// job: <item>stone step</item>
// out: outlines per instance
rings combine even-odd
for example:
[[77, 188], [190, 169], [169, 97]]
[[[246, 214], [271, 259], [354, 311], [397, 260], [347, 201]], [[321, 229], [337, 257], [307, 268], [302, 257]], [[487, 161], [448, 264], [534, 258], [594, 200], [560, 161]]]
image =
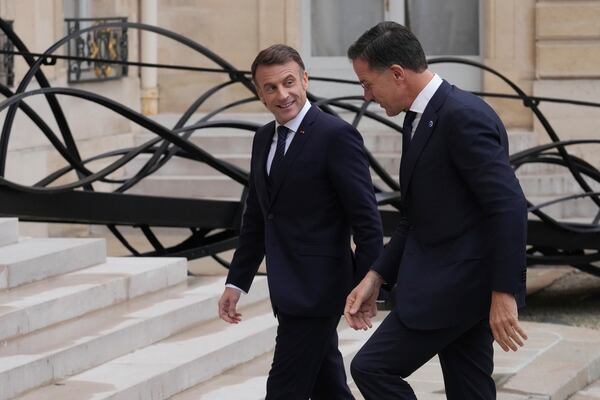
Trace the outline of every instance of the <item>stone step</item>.
[[[599, 208], [593, 201], [588, 198], [581, 198], [559, 202], [542, 208], [541, 211], [556, 219], [563, 221], [584, 220], [591, 222], [592, 218], [599, 212]], [[562, 196], [527, 196], [527, 198], [533, 205], [537, 205], [560, 198]]]
[[[140, 194], [189, 198], [200, 198], [239, 199], [243, 190], [243, 186], [216, 171], [214, 175], [153, 175], [146, 178], [128, 192]], [[549, 174], [547, 175], [522, 175], [518, 177], [526, 197], [533, 202], [549, 201], [557, 198], [583, 192], [576, 181], [569, 175], [561, 175]], [[561, 218], [587, 217], [599, 211], [591, 200], [585, 199], [570, 200], [564, 203], [551, 206], [548, 208], [551, 214]], [[382, 163], [394, 181], [398, 182], [398, 159], [391, 156]], [[372, 172], [373, 183], [383, 188], [387, 188], [380, 178]], [[600, 191], [600, 184], [591, 182], [592, 190]]]
[[[273, 115], [267, 112], [259, 113], [232, 113], [220, 114], [210, 120], [229, 120], [250, 122], [263, 125], [273, 120]], [[361, 132], [384, 132], [392, 130], [385, 125], [370, 118], [365, 117], [359, 122], [358, 129]], [[165, 113], [150, 117], [168, 128], [172, 128], [180, 117], [180, 114]], [[369, 111], [373, 112], [392, 121], [400, 126], [402, 125], [403, 115], [395, 117], [386, 117], [385, 113], [377, 106], [372, 106]], [[355, 113], [337, 110], [336, 111], [341, 118], [351, 124], [354, 119]], [[192, 116], [187, 124], [188, 126], [198, 121], [207, 114], [202, 113], [197, 113]], [[218, 128], [221, 129], [228, 129], [226, 128]]]
[[584, 388], [585, 389], [580, 390], [569, 399], [572, 400], [600, 400], [600, 378], [593, 383]]
[[534, 163], [530, 164], [526, 164], [522, 166], [517, 169], [517, 175], [523, 176], [524, 175], [529, 175], [564, 174], [568, 174], [568, 171], [565, 167], [558, 165], [543, 163]]
[[[170, 176], [174, 175], [185, 176], [215, 176], [222, 175], [222, 173], [204, 163], [178, 157], [174, 157], [152, 175], [154, 176]], [[250, 170], [250, 153], [244, 154], [212, 154], [216, 158], [237, 166], [246, 171]], [[149, 154], [142, 154], [137, 157], [126, 165], [126, 176], [131, 177], [141, 169], [152, 156]]]
[[[230, 112], [218, 114], [210, 120], [230, 120], [251, 122], [263, 125], [273, 120], [273, 116], [267, 112], [229, 113]], [[180, 118], [181, 118], [182, 114], [176, 113], [160, 113], [149, 118], [169, 128], [173, 128]], [[194, 113], [186, 124], [188, 126], [194, 124], [207, 115], [206, 113]]]
[[244, 187], [235, 181], [221, 174], [217, 176], [185, 176], [180, 175], [168, 176], [149, 176], [130, 189], [127, 193], [160, 196], [190, 198], [201, 198], [240, 199]]
[[[592, 395], [598, 388], [600, 353], [600, 337], [595, 330], [558, 325], [522, 323], [529, 336], [525, 346], [517, 352], [503, 352], [495, 342], [494, 347], [494, 379], [498, 388], [498, 400], [554, 399], [561, 400], [566, 399], [589, 400], [584, 395]], [[219, 377], [174, 396], [171, 400], [212, 400], [224, 398], [234, 398], [238, 400], [249, 400], [264, 398], [265, 383], [271, 355], [266, 355], [241, 366], [229, 370]], [[445, 400], [443, 377], [438, 357], [434, 357], [411, 375], [408, 380], [419, 399], [432, 400]], [[345, 330], [340, 331], [340, 350], [344, 354], [346, 366], [353, 355], [358, 349], [347, 350], [349, 342], [343, 338]], [[350, 344], [360, 348], [372, 331], [354, 333], [365, 337]], [[348, 375], [350, 387], [358, 400], [363, 399]], [[575, 393], [583, 397], [568, 397]]]
[[[224, 285], [224, 278], [207, 277], [205, 278], [193, 278], [172, 288], [138, 298], [29, 335], [9, 341], [0, 351], [0, 399], [9, 399], [24, 392], [100, 365], [109, 361], [150, 345], [191, 327], [215, 319], [218, 301]], [[268, 296], [267, 286], [264, 278], [258, 278], [249, 296], [244, 296], [240, 304], [243, 310], [246, 306], [265, 300]]]
[[[249, 362], [226, 371], [218, 377], [202, 383], [171, 398], [170, 400], [217, 400], [228, 398], [239, 400], [254, 400], [263, 399], [265, 395], [265, 385], [273, 353], [268, 353]], [[495, 368], [493, 377], [497, 382], [501, 382], [514, 375], [526, 366], [536, 354], [543, 352], [560, 342], [558, 338], [548, 337], [542, 332], [533, 332], [527, 347], [516, 353], [505, 353], [495, 344]], [[434, 357], [417, 370], [409, 377], [408, 381], [419, 399], [445, 399], [443, 377], [438, 357]], [[374, 330], [364, 331], [355, 331], [349, 328], [342, 319], [338, 328], [340, 342], [339, 347], [344, 359], [349, 386], [358, 400], [363, 399], [353, 382], [349, 370], [350, 361], [372, 334]], [[377, 317], [374, 327], [376, 329], [388, 312], [381, 312]]]
[[[529, 362], [525, 364], [518, 374], [512, 375], [502, 386], [502, 391], [514, 393], [535, 393], [541, 399], [563, 400], [573, 399], [572, 395], [587, 387], [600, 378], [600, 335], [597, 330], [558, 325], [551, 325], [554, 343]], [[527, 331], [532, 336], [550, 335], [547, 331], [538, 332], [531, 329]]]
[[0, 247], [0, 289], [12, 288], [58, 275], [81, 269], [104, 262], [106, 258], [106, 244], [104, 239], [37, 238], [23, 240], [16, 243]]
[[178, 284], [187, 279], [187, 266], [184, 258], [114, 258], [108, 257], [105, 263], [19, 287], [0, 294], [0, 341], [19, 335], [24, 335], [43, 328], [84, 315], [84, 314]]
[[[516, 129], [508, 129], [510, 154], [515, 153], [538, 145], [538, 135], [532, 130]], [[211, 120], [234, 120], [251, 122], [263, 125], [273, 120], [272, 114], [267, 113], [228, 113], [219, 115]], [[387, 126], [369, 118], [362, 118], [357, 128], [365, 137], [373, 134], [392, 133], [398, 137], [402, 137]], [[180, 114], [165, 113], [150, 117], [169, 128], [173, 127], [179, 118]], [[226, 136], [230, 134], [236, 135], [241, 133], [250, 132], [237, 129], [223, 128], [209, 128], [200, 130], [202, 136], [207, 133], [214, 133]], [[384, 112], [379, 111], [376, 106], [369, 110], [375, 112], [400, 126], [402, 125], [403, 118], [402, 114], [395, 117], [387, 117]], [[354, 118], [354, 113], [346, 112], [341, 111], [338, 116], [351, 124]], [[192, 117], [187, 125], [197, 121], [207, 114], [197, 113]]]
[[18, 218], [0, 218], [0, 246], [2, 246], [18, 242], [19, 233]]
[[[536, 198], [544, 197], [548, 200], [584, 192], [572, 176], [568, 174], [547, 174], [545, 175], [518, 175], [519, 182], [527, 198]], [[399, 179], [398, 170], [393, 171], [390, 167], [396, 160], [391, 160], [388, 164], [384, 164], [390, 171], [390, 175], [396, 182]], [[600, 191], [600, 183], [594, 182], [587, 180], [593, 191]], [[373, 183], [380, 183], [381, 179], [373, 175]]]
[[[253, 136], [253, 132], [221, 128], [212, 128], [199, 131], [190, 138], [191, 142], [211, 154], [251, 154]], [[365, 147], [374, 153], [385, 152], [400, 152], [402, 148], [402, 138], [400, 133], [388, 129], [383, 131], [361, 131]], [[149, 133], [142, 133], [135, 136], [135, 144], [140, 145], [154, 139], [156, 135]]]
[[[204, 163], [198, 162], [183, 158], [174, 157], [158, 170], [151, 175], [154, 176], [222, 176], [222, 173]], [[375, 153], [374, 156], [377, 160], [389, 174], [397, 175], [399, 171], [401, 152], [385, 152], [381, 153]], [[212, 154], [217, 158], [237, 166], [246, 171], [250, 170], [250, 153], [244, 154], [235, 154]], [[130, 162], [126, 166], [126, 176], [131, 177], [140, 170], [152, 156], [147, 154], [142, 154]]]
[[[231, 325], [219, 320], [198, 323], [191, 328], [129, 354], [117, 358], [51, 385], [43, 387], [16, 398], [21, 400], [70, 399], [109, 399], [114, 400], [151, 399], [155, 400], [166, 399], [186, 389], [216, 376], [228, 369], [257, 357], [273, 349], [277, 323], [272, 313], [269, 301], [264, 300], [242, 311], [244, 320], [239, 325]], [[216, 315], [216, 296], [211, 295], [208, 303], [197, 305], [186, 314]], [[102, 355], [107, 346], [99, 346], [95, 351]], [[157, 329], [161, 330], [164, 324], [158, 324]], [[182, 324], [187, 317], [180, 317]], [[220, 292], [223, 285], [220, 281]]]
[[[269, 352], [246, 363], [231, 369], [208, 381], [204, 382], [173, 397], [169, 400], [220, 400], [224, 399], [249, 400], [257, 400], [264, 399], [267, 378], [274, 352]], [[344, 364], [349, 382], [352, 380], [349, 370], [350, 361], [374, 331], [355, 331], [347, 326], [343, 318], [338, 327], [339, 348], [344, 360]], [[374, 323], [373, 329], [377, 328], [381, 321]]]
[[[527, 174], [518, 174], [517, 177], [526, 196], [565, 196], [571, 194], [583, 193], [583, 190], [572, 175], [563, 173], [561, 174], [554, 174], [548, 173], [535, 175]], [[594, 191], [600, 191], [600, 183], [592, 181], [588, 179], [587, 182]]]
[[[228, 199], [239, 200], [243, 190], [243, 186], [229, 178], [223, 175], [217, 176], [155, 176], [154, 175], [146, 178], [128, 191], [128, 193], [161, 196], [189, 198], [203, 198]], [[374, 176], [373, 179], [374, 184], [378, 184], [382, 187], [387, 187], [379, 177]], [[392, 175], [392, 179], [398, 180], [398, 175]]]
[[509, 129], [507, 130], [509, 142], [509, 154], [513, 154], [533, 147], [538, 144], [538, 137], [536, 133], [530, 130], [516, 129]]
[[[196, 132], [188, 139], [197, 146], [211, 154], [250, 154], [251, 151], [254, 132], [223, 128], [208, 128]], [[141, 145], [155, 138], [157, 135], [150, 133], [142, 133], [135, 136], [135, 145]]]

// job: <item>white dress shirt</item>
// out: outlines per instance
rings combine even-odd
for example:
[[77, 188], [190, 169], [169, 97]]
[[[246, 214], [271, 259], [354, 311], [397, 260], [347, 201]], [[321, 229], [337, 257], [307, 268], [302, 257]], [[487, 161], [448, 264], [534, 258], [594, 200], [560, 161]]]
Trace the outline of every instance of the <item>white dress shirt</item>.
[[[297, 115], [292, 119], [284, 124], [289, 130], [286, 140], [286, 144], [284, 154], [288, 149], [296, 133], [306, 114], [309, 110], [311, 106], [310, 102], [306, 100], [305, 104]], [[276, 133], [277, 129], [280, 125], [279, 123], [275, 122], [275, 129], [271, 145], [267, 159], [266, 169], [267, 173], [270, 173], [270, 170], [277, 146], [278, 136]], [[232, 284], [225, 284], [226, 287], [234, 288], [246, 294], [248, 294], [240, 288]]]
[[[289, 130], [286, 140], [285, 153], [288, 149], [301, 123], [311, 106], [310, 102], [307, 99], [304, 106], [294, 118], [284, 124]], [[278, 128], [280, 124], [276, 122], [275, 125], [275, 133], [273, 137], [271, 145], [267, 159], [266, 170], [270, 174], [270, 170], [277, 146], [278, 136], [276, 133]]]
[[422, 90], [417, 96], [411, 105], [409, 110], [416, 113], [415, 118], [412, 125], [411, 138], [412, 139], [418, 125], [420, 121], [424, 111], [427, 105], [443, 81], [436, 73], [433, 77], [429, 82]]

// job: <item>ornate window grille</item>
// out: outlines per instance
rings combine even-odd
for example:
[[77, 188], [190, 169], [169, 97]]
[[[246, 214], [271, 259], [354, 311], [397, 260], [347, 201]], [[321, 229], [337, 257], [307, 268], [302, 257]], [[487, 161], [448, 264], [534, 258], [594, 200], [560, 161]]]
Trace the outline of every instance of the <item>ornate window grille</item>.
[[[72, 57], [89, 58], [103, 60], [111, 60], [128, 61], [127, 28], [116, 27], [89, 31], [69, 41], [67, 45], [68, 55]], [[68, 83], [111, 80], [127, 76], [128, 70], [127, 66], [100, 61], [69, 59], [68, 64]], [[105, 23], [114, 22], [127, 22], [126, 16], [117, 18], [65, 18], [69, 35], [78, 30]]]
[[[14, 82], [14, 54], [2, 53], [0, 56], [0, 83], [6, 86], [13, 86]], [[14, 45], [2, 31], [0, 31], [0, 49], [4, 51], [10, 52], [14, 51]], [[6, 22], [12, 27], [13, 21], [4, 21]]]

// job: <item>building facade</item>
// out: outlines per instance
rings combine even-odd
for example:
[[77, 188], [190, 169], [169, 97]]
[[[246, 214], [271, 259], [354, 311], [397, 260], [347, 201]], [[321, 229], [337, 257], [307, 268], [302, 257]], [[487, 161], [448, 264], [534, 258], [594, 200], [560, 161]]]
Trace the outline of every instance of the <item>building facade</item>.
[[[501, 72], [528, 94], [600, 102], [600, 0], [384, 0], [7, 0], [0, 1], [0, 18], [12, 21], [14, 29], [32, 52], [41, 53], [68, 33], [67, 19], [126, 17], [129, 22], [140, 22], [165, 28], [187, 37], [211, 50], [241, 70], [248, 70], [256, 52], [274, 43], [285, 43], [300, 50], [311, 75], [354, 79], [351, 67], [345, 56], [346, 47], [367, 28], [382, 20], [394, 20], [409, 25], [422, 41], [428, 56], [457, 56], [480, 62]], [[76, 81], [70, 79], [68, 61], [58, 60], [55, 64], [42, 66], [51, 85], [81, 88], [113, 99], [147, 115], [159, 113], [181, 113], [202, 93], [226, 79], [223, 74], [164, 69], [128, 67], [127, 73], [115, 79]], [[130, 145], [139, 129], [130, 122], [96, 105], [62, 96], [60, 101], [83, 156]], [[31, 133], [36, 129], [23, 115], [17, 115], [5, 176], [20, 183], [31, 184], [63, 163], [42, 135]], [[127, 30], [127, 58], [131, 61], [215, 68], [215, 63], [169, 38], [131, 28]], [[541, 108], [562, 139], [598, 138], [599, 108], [542, 103]], [[493, 75], [471, 67], [432, 63], [431, 68], [453, 83], [470, 90], [515, 94], [506, 84]], [[548, 141], [543, 129], [532, 113], [516, 100], [488, 98], [511, 132], [534, 132], [539, 143]], [[200, 111], [212, 111], [222, 103], [249, 96], [248, 89], [233, 85], [205, 104]], [[14, 56], [14, 90], [28, 69], [21, 56]], [[52, 126], [51, 113], [42, 97], [28, 100]], [[581, 149], [578, 154], [599, 167], [600, 153]], [[311, 81], [311, 89], [318, 95], [332, 95], [326, 84]], [[265, 112], [259, 104], [241, 106], [234, 111]], [[348, 89], [348, 94], [361, 94], [360, 86]], [[68, 54], [64, 46], [56, 54]], [[21, 168], [25, 163], [33, 168]]]

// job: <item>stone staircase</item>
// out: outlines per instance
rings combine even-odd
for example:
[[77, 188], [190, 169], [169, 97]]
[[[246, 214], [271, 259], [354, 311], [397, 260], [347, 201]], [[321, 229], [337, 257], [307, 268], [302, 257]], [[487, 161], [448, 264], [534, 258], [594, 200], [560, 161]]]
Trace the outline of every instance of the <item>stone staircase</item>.
[[[242, 186], [206, 165], [183, 159], [173, 159], [162, 168], [131, 189], [131, 193], [194, 198], [239, 199], [243, 190]], [[527, 198], [535, 205], [556, 199], [560, 197], [581, 192], [579, 186], [572, 177], [564, 168], [548, 165], [526, 165], [518, 170], [518, 176]], [[192, 142], [217, 157], [247, 170], [249, 169], [251, 146], [253, 133], [223, 128], [214, 128], [196, 132], [192, 137]], [[364, 139], [365, 145], [390, 175], [397, 180], [401, 153], [401, 135], [376, 122], [364, 119], [359, 127]], [[584, 198], [560, 203], [544, 208], [547, 213], [558, 219], [581, 219], [593, 217], [598, 209], [592, 201]], [[531, 131], [513, 130], [509, 132], [511, 154], [537, 145], [537, 135]], [[265, 123], [272, 119], [265, 112], [254, 114], [231, 114], [226, 118]], [[127, 176], [133, 175], [150, 156], [144, 155], [137, 158], [127, 166]], [[156, 120], [166, 126], [174, 126], [179, 116], [172, 114], [157, 115]], [[154, 137], [150, 134], [139, 134], [135, 140], [138, 145]], [[386, 187], [378, 177], [374, 176], [374, 182], [382, 187]], [[351, 114], [342, 114], [344, 119], [351, 121]], [[594, 185], [594, 190], [600, 190], [600, 185]], [[202, 116], [197, 115], [191, 121], [195, 121]]]
[[[530, 164], [523, 166], [517, 170], [517, 176], [527, 198], [532, 204], [536, 205], [574, 194], [582, 193], [581, 188], [566, 168], [548, 164]], [[560, 220], [583, 221], [590, 222], [592, 217], [598, 212], [598, 208], [589, 198], [583, 198], [562, 202], [544, 207], [542, 210], [554, 218]], [[537, 145], [537, 136], [531, 131], [514, 130], [509, 132], [510, 152], [512, 154]], [[600, 185], [589, 181], [593, 190], [600, 191]]]
[[[240, 199], [243, 187], [207, 165], [183, 159], [172, 159], [163, 167], [131, 189], [130, 193], [166, 196], [198, 198]], [[191, 141], [217, 158], [227, 161], [249, 171], [253, 132], [224, 128], [212, 128], [198, 131], [192, 136]], [[376, 122], [364, 120], [359, 127], [363, 135], [366, 147], [373, 151], [380, 162], [391, 174], [397, 175], [400, 162], [401, 144], [401, 135]], [[226, 119], [244, 120], [263, 124], [273, 120], [269, 113], [254, 113], [252, 114], [229, 114]], [[131, 176], [137, 172], [151, 156], [141, 155], [127, 165], [126, 176]], [[175, 125], [178, 116], [171, 114], [160, 114], [155, 119], [162, 124], [171, 127]], [[135, 140], [137, 146], [155, 137], [151, 134], [145, 133], [137, 136]], [[343, 117], [349, 120], [351, 115], [345, 113]], [[195, 121], [202, 117], [198, 115], [190, 120]]]
[[[223, 276], [188, 277], [186, 260], [178, 258], [124, 258], [106, 257], [104, 239], [31, 239], [19, 237], [17, 219], [0, 219], [0, 275], [5, 286], [0, 289], [0, 400], [101, 400], [151, 399], [156, 400], [257, 400], [264, 397], [265, 383], [272, 355], [276, 325], [268, 299], [267, 283], [265, 277], [256, 277], [251, 292], [243, 297], [240, 306], [244, 321], [237, 325], [226, 324], [216, 317], [217, 303], [224, 285]], [[533, 393], [560, 393], [541, 398], [562, 400], [577, 392], [580, 400], [597, 391], [600, 360], [597, 331], [554, 325], [526, 324], [525, 328], [530, 334], [527, 348], [516, 353], [503, 354], [497, 348], [495, 378], [499, 385], [500, 400], [526, 400]], [[419, 398], [435, 400], [445, 398], [439, 363], [435, 357], [409, 378]], [[339, 327], [340, 348], [347, 365], [373, 331], [352, 331], [342, 320]], [[538, 383], [542, 373], [551, 374], [552, 389]], [[358, 399], [362, 398], [351, 381], [351, 388]], [[379, 313], [375, 326], [386, 314]]]
[[[237, 400], [259, 400], [264, 399], [267, 378], [274, 352], [269, 352], [246, 363], [229, 370], [215, 378], [200, 384], [175, 396], [170, 400], [219, 400], [233, 398]], [[371, 335], [373, 331], [355, 331], [347, 326], [343, 318], [338, 328], [339, 348], [343, 358], [349, 383], [353, 388], [349, 367], [352, 359], [365, 342]], [[373, 324], [373, 329], [377, 328], [383, 318], [388, 313], [381, 313], [377, 316], [378, 321]]]
[[19, 399], [166, 399], [273, 349], [276, 326], [268, 299], [268, 290], [265, 277], [257, 277], [249, 295], [243, 297], [241, 305], [244, 321], [233, 327], [216, 318], [217, 303], [224, 285], [224, 277], [214, 276], [188, 278], [186, 260], [179, 258], [126, 258], [106, 257], [105, 239], [35, 239], [19, 238], [17, 219], [0, 219], [0, 274], [2, 285], [0, 289], [0, 400]]

